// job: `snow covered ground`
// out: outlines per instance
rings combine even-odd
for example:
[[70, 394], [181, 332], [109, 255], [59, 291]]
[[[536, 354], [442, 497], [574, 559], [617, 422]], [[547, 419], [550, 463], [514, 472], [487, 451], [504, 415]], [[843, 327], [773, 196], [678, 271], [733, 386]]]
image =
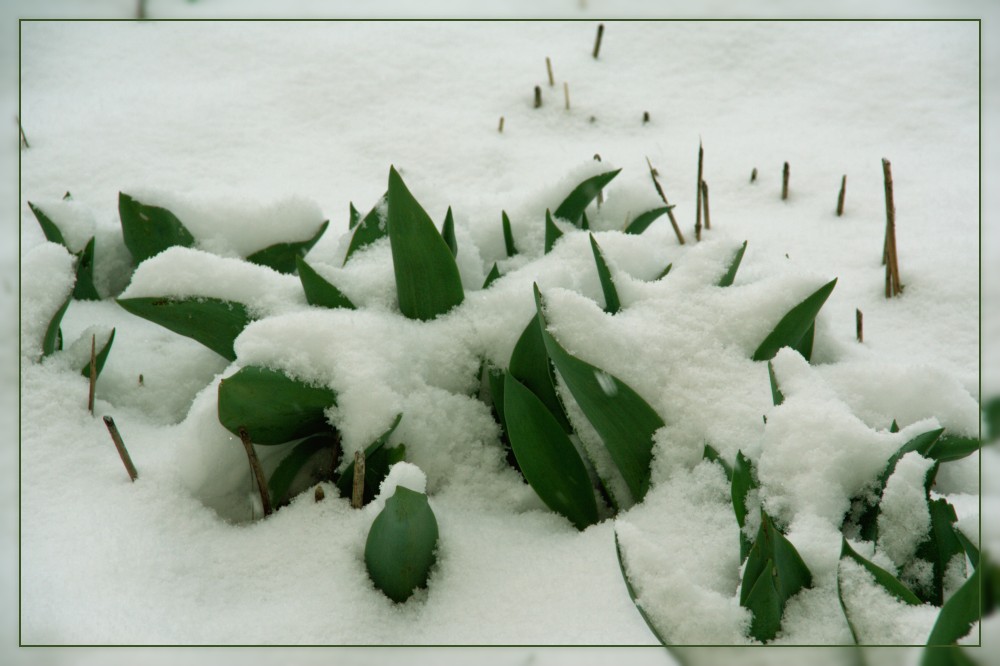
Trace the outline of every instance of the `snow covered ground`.
[[[489, 415], [460, 397], [480, 355], [502, 365], [531, 310], [530, 283], [541, 284], [561, 340], [639, 390], [665, 418], [648, 501], [618, 520], [623, 546], [651, 615], [680, 643], [745, 644], [745, 613], [735, 602], [739, 548], [717, 468], [697, 461], [706, 442], [731, 461], [739, 448], [758, 461], [764, 492], [819, 582], [799, 603], [780, 643], [833, 644], [850, 642], [836, 599], [837, 514], [876, 459], [935, 423], [964, 435], [977, 431], [978, 378], [979, 25], [972, 23], [609, 23], [599, 61], [590, 57], [595, 21], [571, 23], [32, 23], [22, 26], [22, 116], [33, 148], [21, 154], [22, 353], [28, 354], [67, 276], [67, 254], [47, 245], [25, 202], [48, 203], [80, 240], [97, 233], [98, 289], [115, 293], [117, 192], [139, 193], [179, 213], [207, 250], [234, 257], [267, 243], [276, 218], [284, 230], [328, 217], [332, 226], [308, 257], [369, 311], [359, 316], [311, 311], [292, 294], [297, 279], [238, 269], [207, 254], [177, 250], [146, 263], [125, 294], [240, 296], [268, 315], [237, 342], [238, 361], [267, 363], [338, 388], [338, 419], [348, 451], [364, 445], [400, 410], [409, 459], [424, 468], [442, 532], [442, 552], [429, 592], [399, 610], [369, 585], [359, 556], [374, 509], [355, 512], [334, 501], [301, 501], [254, 525], [225, 523], [248, 510], [246, 464], [214, 419], [215, 383], [228, 364], [210, 350], [128, 315], [111, 302], [72, 304], [63, 325], [68, 343], [93, 324], [119, 328], [98, 392], [98, 413], [114, 413], [144, 478], [132, 487], [111, 450], [103, 424], [85, 411], [86, 381], [68, 372], [76, 358], [24, 365], [21, 384], [21, 641], [30, 644], [653, 644], [654, 640], [629, 599], [619, 574], [610, 520], [579, 534], [504, 468]], [[389, 164], [395, 164], [434, 221], [455, 210], [461, 274], [469, 297], [461, 312], [430, 325], [398, 327], [388, 246], [375, 247], [341, 271], [349, 200], [365, 211], [383, 193]], [[617, 271], [626, 311], [605, 316], [585, 234], [570, 234], [542, 259], [542, 217], [583, 175], [622, 166], [593, 228]], [[832, 276], [839, 281], [819, 320], [814, 367], [785, 352], [774, 363], [790, 400], [780, 409], [771, 408], [766, 371], [746, 358], [781, 313]], [[885, 302], [879, 261], [884, 221], [881, 157], [893, 160], [904, 297]], [[639, 238], [613, 232], [627, 216], [657, 204], [644, 159], [656, 165], [689, 243], [681, 249], [664, 218]], [[977, 457], [943, 471], [938, 490], [951, 498], [971, 536], [979, 519]], [[713, 229], [698, 246], [691, 242], [698, 139], [705, 144]], [[921, 608], [898, 627], [877, 628], [873, 642], [921, 642], [935, 617]], [[728, 293], [708, 286], [743, 239], [749, 247], [736, 284]], [[165, 3], [162, 16], [203, 16], [236, 11], [232, 4]], [[507, 210], [529, 258], [504, 259], [499, 210]], [[983, 456], [983, 512], [995, 507], [996, 454]], [[579, 655], [543, 651], [478, 657], [568, 663]], [[545, 79], [544, 57], [551, 57], [558, 85], [569, 82], [572, 109]], [[495, 259], [506, 276], [489, 292], [475, 291]], [[833, 215], [840, 175], [849, 174], [845, 216]], [[983, 398], [1000, 391], [986, 348]], [[780, 200], [780, 169], [791, 163], [791, 197]], [[865, 344], [854, 342], [854, 309], [865, 312]], [[669, 656], [652, 650], [629, 653], [644, 663], [667, 663]], [[998, 246], [984, 228], [985, 272]], [[667, 282], [647, 284], [668, 261], [675, 265]], [[239, 232], [219, 233], [219, 220], [243, 219]], [[996, 528], [984, 519], [984, 542], [997, 544]], [[532, 109], [533, 86], [543, 87], [544, 107]], [[350, 652], [358, 663], [374, 663], [379, 654]], [[883, 432], [894, 417], [905, 430], [898, 436]], [[593, 5], [573, 16], [609, 16]], [[696, 663], [718, 654], [688, 653]]]

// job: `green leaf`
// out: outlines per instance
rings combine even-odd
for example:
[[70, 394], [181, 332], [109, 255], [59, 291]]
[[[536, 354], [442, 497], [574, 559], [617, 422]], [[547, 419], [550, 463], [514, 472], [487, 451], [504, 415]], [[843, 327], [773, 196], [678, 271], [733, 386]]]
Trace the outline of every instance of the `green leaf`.
[[589, 230], [590, 226], [589, 221], [585, 212], [582, 214], [580, 228], [583, 230]]
[[664, 269], [657, 277], [655, 281], [658, 281], [663, 278], [667, 276], [670, 272], [672, 268], [672, 263], [668, 263], [668, 264]]
[[510, 220], [505, 211], [502, 211], [502, 225], [507, 257], [512, 257], [517, 254], [517, 250], [514, 241]]
[[380, 213], [384, 208], [389, 193], [385, 193], [371, 210], [360, 222], [355, 224], [354, 229], [344, 261], [344, 266], [354, 253], [388, 235], [386, 220]]
[[974, 570], [972, 574], [954, 594], [944, 603], [928, 638], [927, 645], [950, 645], [968, 634], [973, 624], [981, 619], [981, 586], [983, 566]]
[[922, 604], [921, 600], [910, 590], [894, 576], [889, 572], [861, 556], [851, 548], [846, 539], [842, 539], [841, 559], [850, 558], [865, 568], [874, 578], [877, 583], [893, 596], [909, 605], [918, 606]]
[[633, 603], [648, 627], [657, 640], [664, 646], [668, 645], [667, 641], [655, 626], [649, 616], [637, 600], [636, 594], [624, 564], [622, 551], [617, 531], [614, 531], [616, 552], [621, 573], [626, 586], [627, 591]]
[[244, 304], [212, 298], [197, 297], [180, 299], [145, 297], [116, 300], [118, 304], [131, 313], [160, 325], [176, 333], [194, 339], [230, 361], [236, 360], [233, 344], [235, 339], [252, 319]]
[[51, 242], [57, 243], [69, 249], [63, 236], [57, 225], [38, 207], [29, 201], [28, 204], [30, 209], [38, 221], [47, 240]]
[[762, 642], [766, 642], [774, 638], [780, 629], [783, 612], [783, 604], [776, 583], [776, 575], [772, 575], [776, 568], [773, 560], [767, 559], [764, 564], [763, 571], [755, 580], [753, 585], [748, 592], [743, 605], [751, 611], [752, 615], [750, 630], [752, 636]]
[[555, 382], [544, 340], [539, 318], [537, 314], [531, 319], [516, 343], [510, 359], [508, 372], [539, 398], [560, 424], [566, 433], [571, 433], [573, 429], [569, 422], [555, 388]]
[[93, 281], [95, 242], [95, 238], [91, 237], [83, 250], [77, 254], [76, 277], [76, 281], [72, 297], [78, 300], [101, 300]]
[[552, 250], [556, 242], [563, 234], [555, 224], [552, 218], [550, 211], [546, 209], [545, 234], [545, 238], [544, 253], [547, 254]]
[[[109, 338], [95, 355], [96, 376], [99, 377], [105, 364], [111, 349], [115, 337], [116, 329], [112, 328]], [[84, 377], [89, 379], [90, 375], [90, 360], [82, 368], [81, 373]]]
[[974, 568], [979, 568], [981, 555], [980, 551], [957, 527], [954, 531], [955, 536], [965, 551], [967, 557]]
[[939, 462], [950, 462], [964, 458], [978, 451], [981, 447], [981, 443], [979, 439], [974, 437], [966, 437], [954, 435], [943, 435], [933, 444], [926, 456]]
[[[402, 414], [397, 414], [391, 425], [364, 449], [365, 457], [365, 469], [363, 495], [362, 503], [366, 504], [373, 500], [377, 493], [380, 485], [392, 465], [402, 460], [405, 453], [405, 447], [401, 444], [395, 447], [389, 447], [385, 446], [402, 419]], [[342, 496], [350, 498], [353, 492], [353, 486], [355, 465], [353, 458], [340, 475], [336, 484]]]
[[482, 289], [486, 289], [497, 279], [501, 276], [496, 262], [495, 261], [485, 280]]
[[292, 274], [296, 268], [296, 260], [303, 258], [318, 241], [329, 226], [329, 221], [324, 221], [314, 235], [310, 238], [302, 241], [277, 243], [249, 255], [246, 259], [251, 263], [269, 267], [281, 273]]
[[504, 386], [504, 408], [508, 434], [515, 455], [524, 477], [546, 505], [567, 518], [581, 531], [598, 521], [596, 500], [587, 470], [579, 454], [560, 424], [538, 397], [511, 375], [507, 373]]
[[649, 488], [653, 434], [665, 424], [660, 417], [634, 390], [614, 376], [568, 353], [548, 331], [543, 311], [541, 295], [536, 283], [534, 291], [540, 328], [548, 355], [584, 414], [601, 438], [622, 475], [635, 501], [640, 503]]
[[349, 204], [349, 230], [353, 230], [357, 225], [360, 221], [360, 214], [351, 201]]
[[723, 469], [728, 480], [732, 483], [733, 475], [733, 470], [729, 463], [719, 455], [718, 451], [709, 445], [706, 444], [703, 452], [703, 459], [718, 463]]
[[390, 167], [388, 194], [388, 225], [400, 311], [409, 319], [430, 320], [449, 311], [464, 301], [464, 292], [454, 256], [427, 214], [411, 194], [394, 168]]
[[220, 382], [218, 392], [218, 415], [220, 423], [238, 437], [241, 426], [245, 428], [254, 444], [263, 445], [280, 444], [330, 430], [324, 413], [326, 409], [336, 404], [336, 395], [326, 387], [315, 387], [293, 379], [279, 371], [257, 366], [247, 366]]
[[768, 372], [773, 404], [776, 406], [783, 404], [784, 397], [778, 386], [772, 363], [769, 359], [768, 364]]
[[296, 256], [295, 260], [299, 277], [302, 283], [307, 302], [312, 305], [334, 309], [337, 308], [356, 309], [353, 303], [336, 287], [321, 276], [301, 257]]
[[142, 204], [126, 194], [119, 192], [119, 212], [124, 242], [137, 264], [173, 246], [192, 247], [196, 240], [174, 214], [164, 208]]
[[455, 234], [454, 221], [451, 207], [449, 206], [447, 210], [446, 217], [440, 234], [451, 251], [453, 256], [457, 256], [458, 247]]
[[736, 252], [726, 272], [720, 280], [718, 286], [723, 287], [727, 287], [732, 285], [744, 255], [747, 245], [747, 240], [741, 246]]
[[1000, 396], [996, 396], [983, 402], [981, 409], [983, 424], [983, 436], [985, 441], [989, 442], [993, 442], [1000, 439]]
[[71, 293], [55, 313], [50, 321], [43, 338], [42, 345], [42, 356], [44, 357], [62, 349], [62, 334], [60, 328], [61, 322], [72, 299]]
[[890, 433], [895, 433], [899, 432], [900, 429], [896, 420], [894, 419], [891, 424], [889, 430]]
[[[819, 289], [789, 311], [778, 323], [774, 329], [759, 346], [752, 357], [754, 361], [772, 360], [780, 348], [787, 346], [797, 348], [812, 328], [815, 318], [836, 285], [836, 278]], [[811, 340], [808, 345], [811, 351]]]
[[555, 210], [554, 216], [568, 220], [578, 227], [585, 209], [598, 195], [603, 188], [621, 171], [620, 169], [600, 174], [587, 179], [578, 185]]
[[812, 352], [814, 343], [815, 333], [815, 322], [812, 324], [800, 340], [800, 342], [790, 346], [801, 354], [806, 361], [811, 361]]
[[651, 224], [651, 223], [674, 207], [675, 206], [665, 206], [646, 211], [638, 216], [625, 228], [624, 233], [631, 234], [642, 234]]
[[437, 521], [425, 495], [397, 485], [394, 495], [386, 500], [385, 507], [375, 519], [369, 532], [365, 548], [365, 561], [368, 572], [375, 586], [395, 602], [405, 602], [415, 590], [426, 586], [431, 568], [435, 562], [438, 537]]
[[930, 535], [918, 548], [915, 556], [930, 562], [933, 568], [933, 587], [929, 590], [918, 590], [918, 597], [939, 607], [944, 601], [944, 578], [946, 570], [953, 557], [960, 554], [964, 555], [965, 549], [955, 533], [954, 524], [957, 518], [954, 508], [944, 499], [928, 500], [931, 523]]
[[748, 494], [751, 490], [757, 488], [757, 483], [754, 478], [751, 464], [741, 451], [738, 451], [731, 477], [731, 498], [740, 532], [740, 558], [741, 562], [747, 557], [751, 549], [752, 544], [743, 531], [748, 513], [748, 507], [746, 502]]
[[[334, 459], [339, 450], [339, 439], [333, 432], [311, 436], [298, 443], [276, 468], [268, 481], [269, 495], [274, 506], [279, 507], [288, 503], [292, 497], [312, 485], [329, 477], [335, 463]], [[306, 471], [309, 475], [303, 480]]]
[[593, 234], [590, 234], [590, 241], [596, 264], [598, 274], [605, 300], [605, 304], [604, 311], [610, 314], [615, 314], [620, 311], [621, 307], [620, 300], [608, 266], [602, 251], [594, 238]]

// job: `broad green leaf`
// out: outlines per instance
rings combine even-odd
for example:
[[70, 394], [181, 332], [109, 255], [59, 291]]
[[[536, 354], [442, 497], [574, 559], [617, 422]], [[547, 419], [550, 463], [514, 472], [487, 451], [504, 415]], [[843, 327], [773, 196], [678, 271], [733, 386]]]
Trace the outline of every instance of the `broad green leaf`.
[[742, 260], [747, 247], [747, 241], [745, 241], [735, 254], [726, 272], [720, 280], [718, 286], [723, 287], [727, 287], [732, 285]]
[[504, 387], [504, 411], [510, 442], [524, 477], [548, 507], [569, 519], [580, 531], [598, 521], [596, 500], [587, 470], [578, 452], [559, 423], [538, 397], [511, 375], [507, 374]]
[[40, 208], [29, 201], [28, 204], [30, 209], [38, 221], [47, 240], [51, 242], [57, 243], [69, 249], [63, 235], [58, 227]]
[[62, 334], [60, 328], [61, 322], [72, 299], [72, 294], [70, 294], [65, 301], [55, 313], [50, 321], [43, 338], [42, 345], [42, 357], [50, 355], [56, 351], [62, 349]]
[[600, 192], [621, 171], [620, 169], [600, 174], [587, 179], [578, 185], [555, 210], [554, 216], [568, 220], [578, 227], [585, 209], [597, 196]]
[[296, 260], [303, 258], [318, 241], [329, 226], [329, 221], [324, 221], [314, 235], [310, 238], [302, 241], [278, 243], [267, 247], [250, 255], [246, 259], [251, 263], [269, 267], [281, 273], [292, 274], [296, 268]]
[[298, 274], [302, 283], [307, 302], [312, 305], [334, 309], [338, 308], [355, 309], [354, 304], [336, 287], [320, 275], [301, 257], [295, 257]]
[[589, 221], [585, 212], [582, 214], [580, 228], [583, 230], [589, 230], [590, 226]]
[[339, 453], [339, 439], [333, 432], [311, 436], [298, 443], [276, 468], [268, 481], [269, 493], [273, 506], [279, 507], [288, 503], [294, 495], [321, 481], [328, 479], [335, 463], [334, 457]]
[[552, 250], [556, 242], [563, 234], [555, 224], [552, 218], [550, 211], [546, 209], [545, 234], [545, 238], [544, 253], [547, 254]]
[[228, 430], [238, 436], [241, 427], [245, 428], [254, 444], [265, 445], [280, 444], [330, 430], [323, 411], [337, 403], [335, 393], [326, 387], [315, 387], [293, 379], [279, 371], [257, 366], [247, 366], [220, 382], [218, 392], [218, 414], [220, 423]]
[[726, 460], [721, 457], [717, 450], [706, 444], [703, 453], [703, 459], [718, 463], [723, 469], [726, 475], [728, 481], [732, 482], [733, 476], [733, 469]]
[[918, 597], [894, 576], [889, 572], [859, 555], [849, 544], [846, 539], [842, 539], [841, 559], [850, 558], [865, 568], [874, 578], [877, 583], [893, 596], [909, 605], [920, 606], [922, 602]]
[[195, 239], [176, 216], [165, 208], [142, 204], [126, 194], [119, 192], [119, 212], [124, 242], [137, 264], [173, 246], [193, 247]]
[[784, 397], [778, 385], [774, 371], [772, 362], [769, 359], [768, 364], [768, 372], [773, 404], [776, 406], [783, 404]]
[[502, 225], [507, 257], [511, 257], [518, 253], [514, 241], [510, 220], [505, 211], [502, 211]]
[[397, 486], [394, 495], [386, 500], [384, 508], [372, 523], [365, 546], [365, 561], [368, 572], [375, 586], [395, 602], [405, 602], [415, 590], [426, 586], [431, 568], [435, 562], [438, 537], [437, 521], [425, 495], [402, 486]]
[[665, 425], [663, 420], [634, 390], [614, 376], [568, 353], [547, 330], [547, 324], [543, 311], [541, 295], [536, 283], [534, 291], [541, 332], [548, 355], [584, 414], [601, 438], [629, 488], [635, 502], [641, 502], [649, 487], [654, 432]]
[[388, 225], [399, 305], [401, 313], [410, 319], [431, 320], [463, 302], [464, 293], [455, 258], [428, 215], [414, 198], [395, 169], [390, 167], [388, 194]]
[[487, 377], [489, 384], [492, 403], [499, 419], [499, 422], [505, 434], [507, 430], [504, 411], [504, 392], [505, 378], [507, 373], [497, 368], [489, 368], [487, 371]]
[[388, 235], [387, 223], [384, 214], [388, 193], [385, 193], [367, 215], [352, 227], [354, 231], [345, 255], [344, 266], [352, 254], [365, 247]]
[[740, 558], [741, 562], [748, 556], [752, 544], [743, 531], [748, 513], [747, 498], [749, 492], [757, 487], [750, 461], [745, 457], [742, 451], [738, 451], [731, 477], [731, 498], [740, 532]]
[[[797, 348], [812, 328], [815, 318], [836, 285], [836, 278], [819, 289], [789, 311], [778, 323], [774, 329], [759, 346], [752, 357], [754, 361], [772, 360], [780, 348], [787, 346]], [[811, 351], [811, 341], [809, 347]]]
[[[390, 437], [396, 429], [402, 418], [402, 414], [398, 414], [388, 429], [381, 434], [364, 449], [365, 457], [365, 468], [363, 498], [362, 503], [366, 504], [373, 500], [377, 493], [380, 485], [392, 465], [402, 460], [405, 453], [405, 447], [401, 444], [394, 447], [386, 447]], [[339, 477], [336, 484], [342, 496], [350, 498], [353, 492], [353, 487], [355, 464], [352, 458]]]
[[664, 269], [657, 277], [654, 281], [657, 281], [667, 276], [670, 272], [672, 268], [672, 263], [668, 263], [668, 264]]
[[485, 280], [482, 288], [486, 289], [497, 279], [501, 276], [496, 262], [495, 261]]
[[451, 207], [449, 206], [447, 210], [446, 217], [440, 234], [451, 251], [453, 256], [457, 256], [458, 247], [455, 234], [454, 221]]
[[[111, 349], [115, 337], [116, 329], [112, 328], [109, 338], [100, 349], [96, 352], [95, 356], [96, 376], [99, 377], [105, 364]], [[86, 378], [90, 377], [90, 360], [81, 369], [81, 374]]]
[[964, 458], [979, 450], [981, 446], [980, 439], [973, 437], [966, 437], [954, 435], [943, 435], [933, 444], [926, 456], [939, 462], [950, 462]]
[[954, 531], [956, 537], [965, 551], [967, 557], [974, 568], [979, 568], [981, 555], [980, 551], [957, 527]]
[[73, 298], [80, 300], [101, 300], [94, 284], [93, 272], [94, 266], [95, 238], [91, 237], [83, 250], [77, 254], [76, 277], [76, 281], [73, 293]]
[[972, 660], [968, 655], [966, 650], [957, 646], [928, 646], [923, 649], [921, 656], [920, 666], [979, 666], [978, 662]]
[[655, 626], [643, 607], [638, 603], [635, 591], [628, 574], [623, 559], [623, 554], [617, 532], [615, 530], [615, 541], [616, 553], [621, 573], [628, 593], [630, 598], [651, 632], [662, 645], [668, 645], [667, 641]]
[[252, 319], [245, 307], [240, 303], [211, 298], [196, 297], [180, 299], [145, 297], [143, 298], [117, 299], [118, 304], [131, 313], [160, 325], [176, 333], [194, 339], [232, 362], [236, 358], [232, 343]]
[[919, 590], [918, 595], [923, 600], [939, 607], [944, 601], [944, 578], [946, 569], [954, 556], [965, 553], [965, 549], [955, 533], [954, 524], [957, 520], [955, 510], [944, 498], [928, 501], [931, 523], [930, 533], [927, 540], [918, 547], [916, 556], [931, 563], [933, 568], [933, 584], [930, 590]]
[[952, 596], [944, 603], [928, 638], [927, 645], [948, 645], [955, 644], [957, 640], [967, 635], [974, 623], [981, 619], [981, 591], [982, 573], [984, 566], [974, 570], [972, 574]]
[[361, 220], [359, 211], [355, 207], [352, 201], [349, 204], [349, 230], [353, 230]]
[[790, 346], [795, 350], [799, 352], [806, 361], [811, 361], [812, 352], [814, 343], [815, 333], [815, 321], [813, 323], [799, 341], [799, 342]]
[[675, 206], [664, 206], [647, 211], [641, 214], [628, 224], [623, 233], [632, 234], [641, 234], [658, 218]]
[[566, 433], [571, 433], [573, 430], [566, 416], [561, 402], [555, 389], [555, 382], [537, 313], [531, 319], [519, 338], [511, 355], [508, 372], [537, 396], [560, 424]]
[[750, 630], [752, 636], [765, 643], [775, 637], [780, 629], [782, 616], [784, 611], [781, 595], [777, 588], [776, 575], [771, 574], [777, 570], [773, 560], [767, 559], [764, 564], [763, 571], [755, 580], [747, 595], [743, 605], [751, 611], [752, 615]]
[[593, 234], [590, 234], [590, 241], [596, 264], [598, 274], [605, 300], [605, 304], [604, 311], [610, 314], [615, 314], [620, 311], [621, 307], [620, 301], [611, 273], [601, 249], [594, 238]]

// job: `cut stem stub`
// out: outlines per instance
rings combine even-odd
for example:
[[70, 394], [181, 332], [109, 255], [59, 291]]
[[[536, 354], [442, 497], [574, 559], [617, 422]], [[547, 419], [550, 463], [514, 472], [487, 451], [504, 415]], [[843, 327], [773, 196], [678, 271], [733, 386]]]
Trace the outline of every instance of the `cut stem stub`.
[[132, 482], [136, 481], [138, 477], [137, 471], [130, 457], [115, 423], [111, 416], [104, 416], [103, 419], [117, 450], [120, 457]]
[[260, 496], [265, 517], [272, 513], [272, 509], [268, 489], [267, 481], [246, 428], [241, 426], [238, 431], [240, 439], [245, 449], [252, 472], [256, 480]]
[[365, 473], [365, 453], [361, 450], [355, 451], [354, 460], [355, 461], [352, 493], [351, 506], [356, 509], [361, 508], [363, 504]]

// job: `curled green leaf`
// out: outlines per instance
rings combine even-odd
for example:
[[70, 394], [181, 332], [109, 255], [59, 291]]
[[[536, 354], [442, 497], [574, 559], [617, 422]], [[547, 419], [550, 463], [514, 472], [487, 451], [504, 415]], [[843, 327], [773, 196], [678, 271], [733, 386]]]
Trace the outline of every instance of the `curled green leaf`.
[[365, 546], [365, 563], [371, 580], [386, 596], [398, 603], [405, 602], [419, 588], [426, 587], [431, 569], [435, 561], [438, 538], [437, 521], [425, 495], [402, 486], [397, 486], [394, 495], [386, 500], [385, 506], [372, 524]]
[[557, 240], [564, 234], [555, 224], [552, 218], [550, 211], [546, 209], [545, 230], [545, 236], [544, 253], [547, 254], [552, 250]]
[[[115, 337], [116, 329], [112, 328], [110, 335], [99, 351], [95, 353], [95, 375], [99, 378], [110, 352]], [[90, 360], [82, 367], [81, 374], [86, 378], [90, 378]]]
[[506, 253], [508, 258], [517, 254], [517, 250], [514, 241], [510, 220], [505, 211], [502, 211], [502, 224]]
[[674, 207], [675, 206], [664, 206], [649, 210], [641, 214], [631, 221], [625, 229], [623, 233], [632, 234], [642, 234], [654, 221]]
[[302, 259], [319, 240], [329, 225], [329, 221], [323, 221], [315, 234], [311, 237], [302, 241], [277, 243], [256, 252], [246, 257], [248, 262], [269, 267], [281, 273], [291, 274], [296, 270], [297, 260]]
[[[788, 346], [798, 349], [809, 361], [812, 347], [811, 334], [815, 318], [836, 285], [836, 278], [819, 289], [789, 311], [778, 323], [774, 329], [759, 346], [752, 356], [754, 361], [772, 360], [780, 348]], [[804, 342], [808, 337], [808, 345]]]
[[727, 287], [732, 285], [747, 247], [747, 241], [745, 241], [735, 254], [726, 272], [720, 280], [718, 286], [723, 287]]
[[599, 278], [605, 300], [605, 304], [604, 311], [610, 314], [615, 314], [620, 311], [621, 305], [619, 297], [609, 268], [602, 251], [592, 234], [590, 234], [590, 241], [597, 268]]
[[165, 208], [143, 204], [125, 193], [119, 193], [119, 212], [124, 242], [137, 264], [173, 246], [192, 247], [196, 240], [178, 218], [171, 212]]
[[354, 304], [335, 286], [324, 278], [301, 257], [295, 257], [297, 271], [304, 290], [307, 302], [312, 305], [334, 309], [338, 308], [355, 309]]
[[118, 299], [117, 303], [129, 312], [199, 342], [232, 362], [237, 358], [232, 343], [252, 319], [244, 304], [219, 299], [199, 297], [178, 299], [155, 297]]
[[559, 218], [568, 220], [579, 227], [581, 218], [587, 206], [596, 198], [603, 188], [617, 176], [621, 169], [600, 174], [587, 179], [578, 185], [563, 201], [555, 210], [554, 215]]
[[344, 260], [344, 266], [354, 253], [388, 235], [388, 231], [385, 217], [387, 193], [385, 193], [366, 216], [352, 226], [353, 232]]
[[453, 256], [457, 256], [458, 248], [455, 233], [454, 220], [451, 207], [449, 205], [446, 215], [444, 223], [440, 234], [451, 251]]

